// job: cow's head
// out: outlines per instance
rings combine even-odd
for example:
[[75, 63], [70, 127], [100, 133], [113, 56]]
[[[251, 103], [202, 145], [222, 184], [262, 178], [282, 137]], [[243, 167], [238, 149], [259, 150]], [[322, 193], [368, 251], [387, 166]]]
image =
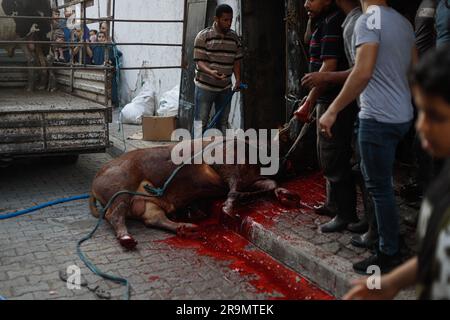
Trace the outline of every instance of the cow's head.
[[[2, 0], [2, 7], [6, 15], [14, 16], [18, 15], [21, 16], [30, 16], [43, 17], [41, 16], [51, 17], [52, 12], [51, 9], [50, 0]], [[44, 41], [49, 40], [47, 36], [51, 30], [51, 20], [33, 19], [16, 19], [16, 33], [21, 38], [31, 37], [34, 40]]]

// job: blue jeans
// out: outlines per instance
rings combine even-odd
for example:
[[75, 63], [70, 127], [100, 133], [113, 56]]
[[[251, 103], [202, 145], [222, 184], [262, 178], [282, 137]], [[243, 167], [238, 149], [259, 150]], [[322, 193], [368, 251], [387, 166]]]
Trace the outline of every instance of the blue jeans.
[[214, 103], [215, 109], [216, 114], [220, 108], [223, 108], [222, 115], [217, 124], [216, 128], [221, 130], [224, 135], [229, 127], [228, 124], [228, 120], [231, 107], [230, 95], [232, 95], [232, 91], [231, 88], [222, 91], [216, 92], [203, 89], [195, 85], [195, 108], [194, 121], [202, 121], [202, 126], [201, 131], [203, 134], [208, 124], [211, 110]]
[[375, 210], [375, 214], [378, 226], [379, 240], [379, 250], [383, 253], [391, 256], [397, 254], [399, 249], [399, 217], [397, 209], [393, 185], [393, 172], [396, 150], [399, 143], [411, 127], [412, 122], [396, 124], [382, 123], [372, 119], [360, 119], [358, 140], [361, 154], [361, 167], [366, 186], [373, 199]]

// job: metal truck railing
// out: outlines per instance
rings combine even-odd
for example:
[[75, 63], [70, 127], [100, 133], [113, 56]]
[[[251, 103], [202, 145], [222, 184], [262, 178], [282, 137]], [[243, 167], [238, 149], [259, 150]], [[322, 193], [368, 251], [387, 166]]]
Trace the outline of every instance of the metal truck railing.
[[[82, 23], [82, 31], [86, 30], [87, 23], [102, 22], [106, 22], [111, 25], [109, 32], [111, 41], [104, 43], [96, 43], [96, 45], [108, 47], [117, 46], [149, 46], [172, 47], [180, 47], [184, 53], [185, 48], [184, 39], [184, 35], [186, 31], [186, 25], [185, 20], [129, 19], [115, 19], [116, 13], [116, 0], [107, 0], [107, 16], [95, 18], [86, 17], [86, 9], [88, 4], [92, 4], [99, 0], [75, 0], [59, 4], [60, 1], [54, 0], [52, 5], [53, 9], [63, 9], [79, 5], [81, 6], [81, 16], [75, 18]], [[75, 41], [67, 42], [45, 41], [0, 41], [0, 45], [16, 45], [41, 44], [65, 46], [70, 48], [70, 56], [73, 57], [72, 51], [74, 47], [80, 47], [79, 61], [75, 64], [72, 58], [70, 59], [70, 63], [59, 63], [54, 66], [38, 67], [40, 66], [7, 66], [2, 68], [6, 70], [19, 70], [23, 69], [28, 70], [70, 70], [70, 90], [74, 91], [74, 72], [80, 70], [103, 70], [105, 79], [111, 79], [113, 73], [122, 71], [135, 70], [174, 69], [181, 69], [182, 65], [144, 66], [138, 66], [120, 67], [107, 65], [101, 66], [87, 65], [84, 58], [86, 47], [91, 44], [85, 41], [84, 35], [77, 44]], [[156, 43], [134, 42], [125, 42], [115, 43], [115, 23], [179, 23], [183, 24], [183, 43]], [[0, 16], [0, 19], [16, 19], [61, 20], [68, 20], [64, 17], [20, 16]], [[110, 104], [111, 81], [104, 81], [105, 85], [105, 91], [109, 94], [105, 100], [105, 106], [109, 108]], [[105, 50], [105, 61], [109, 61], [109, 50]], [[183, 6], [187, 8], [187, 0]]]

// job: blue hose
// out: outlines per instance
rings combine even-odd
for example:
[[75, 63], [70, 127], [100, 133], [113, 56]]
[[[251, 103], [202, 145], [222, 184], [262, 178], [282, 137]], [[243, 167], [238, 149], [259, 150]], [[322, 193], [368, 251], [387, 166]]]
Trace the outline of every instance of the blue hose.
[[60, 199], [42, 204], [26, 209], [10, 213], [2, 214], [0, 216], [0, 220], [4, 220], [12, 218], [30, 213], [37, 211], [46, 207], [53, 206], [57, 204], [58, 204], [79, 200], [87, 199], [91, 196], [88, 194], [84, 194], [86, 195], [75, 196], [73, 197]]

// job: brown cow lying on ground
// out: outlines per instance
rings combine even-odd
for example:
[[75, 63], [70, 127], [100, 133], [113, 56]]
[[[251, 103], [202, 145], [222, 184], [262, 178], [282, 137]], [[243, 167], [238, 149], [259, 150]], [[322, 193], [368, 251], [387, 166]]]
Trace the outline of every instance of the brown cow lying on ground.
[[[127, 195], [121, 195], [112, 204], [105, 214], [105, 218], [112, 226], [121, 245], [129, 249], [134, 248], [137, 243], [128, 232], [125, 222], [126, 218], [141, 220], [146, 226], [160, 228], [175, 232], [180, 235], [193, 233], [197, 232], [197, 226], [189, 223], [181, 223], [172, 221], [166, 216], [199, 200], [220, 197], [227, 197], [223, 207], [223, 214], [233, 215], [233, 207], [240, 200], [273, 192], [281, 203], [290, 206], [298, 206], [300, 200], [299, 196], [277, 186], [275, 181], [261, 175], [259, 164], [189, 164], [182, 168], [176, 175], [162, 197], [150, 197]], [[147, 185], [161, 187], [178, 166], [173, 163], [171, 153], [175, 145], [170, 145], [132, 151], [106, 164], [98, 173], [93, 182], [90, 203], [91, 213], [98, 218], [99, 214], [96, 205], [97, 200], [104, 206], [117, 192], [125, 190], [149, 194], [144, 187]], [[205, 148], [212, 143], [200, 140], [188, 141], [180, 142], [189, 144], [200, 143]], [[229, 152], [235, 145], [224, 143], [223, 148], [223, 154]], [[248, 159], [248, 152], [244, 156]]]

